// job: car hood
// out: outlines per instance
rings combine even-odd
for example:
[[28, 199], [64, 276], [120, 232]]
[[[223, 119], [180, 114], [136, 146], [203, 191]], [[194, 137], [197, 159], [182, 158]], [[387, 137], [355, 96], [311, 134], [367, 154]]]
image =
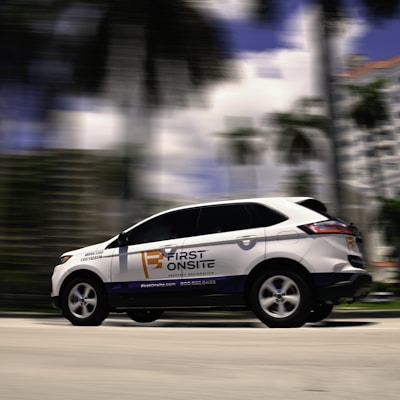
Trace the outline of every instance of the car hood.
[[65, 252], [63, 256], [69, 255], [71, 256], [83, 254], [86, 256], [90, 256], [95, 254], [96, 252], [100, 252], [104, 250], [108, 244], [110, 242], [108, 241], [100, 243], [81, 248]]

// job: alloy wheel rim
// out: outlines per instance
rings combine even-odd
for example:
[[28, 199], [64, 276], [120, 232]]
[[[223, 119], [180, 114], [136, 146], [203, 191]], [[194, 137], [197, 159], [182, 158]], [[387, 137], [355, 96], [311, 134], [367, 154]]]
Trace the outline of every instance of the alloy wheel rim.
[[93, 286], [88, 283], [78, 283], [71, 289], [68, 298], [68, 307], [73, 316], [80, 319], [85, 319], [91, 316], [94, 312], [97, 306], [98, 301], [97, 294]]
[[275, 275], [264, 281], [259, 290], [259, 303], [264, 312], [271, 317], [278, 319], [290, 317], [296, 311], [299, 306], [301, 299], [299, 287], [297, 285], [294, 280], [284, 275]]

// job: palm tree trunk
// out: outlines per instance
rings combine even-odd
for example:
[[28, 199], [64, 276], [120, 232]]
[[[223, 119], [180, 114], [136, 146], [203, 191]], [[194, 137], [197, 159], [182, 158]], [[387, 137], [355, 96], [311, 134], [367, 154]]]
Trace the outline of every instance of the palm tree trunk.
[[332, 154], [331, 165], [332, 183], [334, 207], [335, 211], [338, 216], [343, 217], [343, 197], [341, 189], [341, 173], [339, 165], [338, 150], [338, 139], [336, 135], [336, 130], [333, 95], [333, 81], [331, 60], [332, 48], [331, 38], [332, 34], [331, 22], [327, 21], [325, 13], [325, 3], [331, 0], [323, 0], [318, 7], [318, 13], [316, 30], [317, 34], [319, 49], [319, 54], [320, 58], [319, 63], [321, 69], [320, 82], [322, 94], [326, 100], [327, 108], [327, 125], [326, 129], [331, 145]]

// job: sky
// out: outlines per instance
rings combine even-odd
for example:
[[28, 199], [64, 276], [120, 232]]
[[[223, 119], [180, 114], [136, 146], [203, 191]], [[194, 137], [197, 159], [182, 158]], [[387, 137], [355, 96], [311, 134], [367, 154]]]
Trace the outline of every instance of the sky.
[[[248, 23], [243, 1], [224, 0], [211, 3], [218, 18], [224, 18], [232, 33], [231, 42], [235, 44], [235, 63], [241, 77], [238, 81], [221, 85], [214, 89], [209, 98], [208, 109], [198, 109], [166, 111], [159, 122], [158, 131], [161, 138], [158, 148], [154, 147], [155, 154], [163, 159], [163, 174], [155, 168], [153, 177], [147, 181], [152, 182], [158, 179], [160, 183], [156, 187], [165, 195], [171, 194], [171, 189], [185, 197], [189, 194], [200, 199], [225, 196], [229, 191], [243, 195], [274, 195], [281, 194], [282, 185], [288, 172], [287, 168], [280, 165], [278, 156], [273, 150], [275, 138], [271, 128], [261, 122], [264, 116], [269, 113], [288, 110], [299, 97], [317, 95], [319, 88], [318, 82], [312, 78], [318, 75], [316, 67], [315, 39], [312, 28], [316, 15], [314, 11], [300, 5], [294, 0], [288, 0], [290, 12], [272, 38], [270, 30], [252, 26]], [[260, 135], [264, 137], [265, 150], [262, 164], [255, 166], [229, 168], [226, 164], [218, 162], [223, 144], [213, 134], [227, 130], [227, 119], [230, 115], [249, 118], [251, 126], [260, 130]], [[358, 38], [364, 33], [365, 27], [363, 23], [355, 21], [346, 28], [346, 33], [336, 42], [337, 53], [344, 54], [352, 51]], [[311, 167], [326, 176], [326, 166], [318, 164]], [[321, 150], [325, 159], [330, 154], [326, 144]]]
[[[185, 199], [202, 200], [228, 196], [230, 190], [242, 194], [271, 195], [280, 194], [288, 169], [281, 166], [277, 154], [273, 151], [274, 133], [271, 127], [262, 123], [263, 116], [270, 113], [289, 110], [299, 97], [318, 95], [319, 85], [315, 78], [318, 74], [313, 26], [316, 16], [315, 9], [308, 7], [300, 0], [285, 0], [281, 21], [272, 28], [253, 25], [248, 20], [248, 2], [241, 0], [202, 0], [201, 5], [228, 30], [228, 40], [233, 47], [235, 56], [232, 61], [239, 73], [239, 80], [216, 86], [208, 95], [206, 107], [198, 108], [168, 110], [160, 114], [153, 127], [154, 137], [149, 155], [153, 162], [147, 173], [148, 191], [165, 197], [173, 196]], [[351, 17], [343, 27], [334, 43], [338, 66], [342, 68], [345, 55], [353, 53], [363, 53], [373, 60], [388, 58], [400, 53], [399, 41], [400, 33], [400, 18], [396, 21], [385, 22], [381, 27], [370, 27], [358, 8], [352, 7]], [[224, 148], [216, 133], [226, 131], [231, 116], [246, 118], [251, 126], [259, 130], [264, 148], [262, 164], [257, 166], [229, 168], [224, 161]], [[100, 147], [110, 147], [115, 140], [116, 126], [122, 126], [121, 115], [115, 114], [109, 121], [109, 135], [103, 128], [103, 137], [96, 136], [96, 144]], [[321, 162], [310, 166], [319, 172], [322, 180], [326, 181], [327, 166]], [[84, 123], [88, 129], [99, 120], [95, 115], [86, 115]], [[324, 158], [329, 157], [329, 149], [326, 143], [320, 147]], [[329, 197], [329, 190], [321, 185], [321, 197]], [[89, 135], [85, 136], [85, 146], [93, 146]], [[347, 0], [353, 7], [355, 0]]]
[[357, 43], [357, 50], [359, 53], [367, 55], [372, 60], [378, 60], [390, 58], [400, 53], [400, 47], [398, 39], [400, 36], [400, 16], [398, 19], [386, 21], [383, 25], [374, 27], [369, 29], [364, 36], [359, 39]]
[[[232, 44], [236, 51], [253, 51], [257, 52], [264, 51], [268, 49], [286, 47], [291, 46], [281, 37], [281, 32], [285, 25], [285, 21], [294, 14], [298, 13], [300, 8], [306, 5], [306, 0], [284, 0], [279, 2], [279, 21], [272, 25], [268, 24], [265, 25], [252, 23], [246, 16], [246, 7], [239, 4], [241, 0], [220, 0], [226, 5], [214, 5], [215, 8], [211, 7], [215, 14], [223, 18], [224, 22], [224, 26], [228, 29]], [[399, 53], [399, 43], [394, 39], [400, 36], [400, 17], [383, 21], [382, 23], [375, 25], [368, 24], [365, 20], [364, 12], [357, 0], [346, 0], [348, 16], [352, 19], [352, 24], [358, 18], [364, 21], [358, 21], [359, 24], [365, 25], [365, 30], [355, 43], [355, 50], [367, 56], [371, 59], [376, 60], [389, 58]], [[224, 9], [231, 9], [230, 13], [224, 10]], [[232, 11], [236, 8], [236, 13]]]

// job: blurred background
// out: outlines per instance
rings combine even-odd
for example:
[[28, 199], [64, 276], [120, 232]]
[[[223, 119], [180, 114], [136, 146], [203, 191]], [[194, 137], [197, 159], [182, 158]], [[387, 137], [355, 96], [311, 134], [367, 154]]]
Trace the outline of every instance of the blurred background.
[[213, 0], [2, 0], [0, 6], [0, 309], [49, 310], [50, 276], [61, 252], [106, 240], [144, 217], [171, 206], [228, 198], [262, 196], [314, 196], [327, 203], [330, 212], [356, 224], [363, 233], [362, 249], [375, 280], [375, 289], [398, 291], [400, 244], [400, 45], [400, 0]]

